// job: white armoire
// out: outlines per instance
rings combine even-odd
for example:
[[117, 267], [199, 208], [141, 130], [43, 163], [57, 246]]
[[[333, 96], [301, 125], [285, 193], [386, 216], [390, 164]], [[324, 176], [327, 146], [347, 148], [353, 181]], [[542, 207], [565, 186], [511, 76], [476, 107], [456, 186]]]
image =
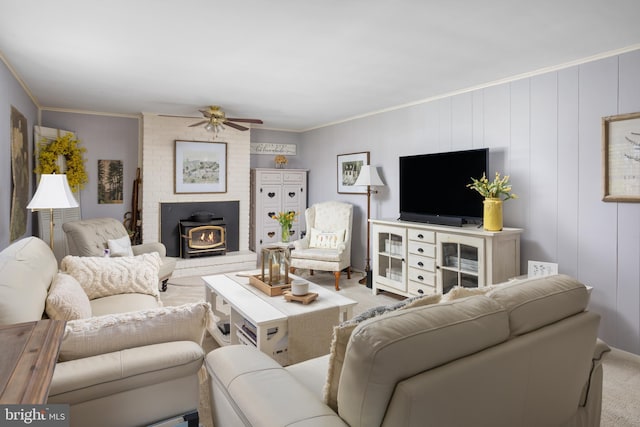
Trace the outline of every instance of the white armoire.
[[281, 242], [281, 228], [279, 223], [271, 217], [281, 212], [295, 211], [298, 215], [290, 231], [290, 241], [300, 239], [306, 230], [304, 212], [307, 206], [307, 170], [299, 169], [279, 169], [257, 168], [251, 169], [250, 228], [250, 237], [249, 248], [260, 256], [261, 249], [264, 245]]

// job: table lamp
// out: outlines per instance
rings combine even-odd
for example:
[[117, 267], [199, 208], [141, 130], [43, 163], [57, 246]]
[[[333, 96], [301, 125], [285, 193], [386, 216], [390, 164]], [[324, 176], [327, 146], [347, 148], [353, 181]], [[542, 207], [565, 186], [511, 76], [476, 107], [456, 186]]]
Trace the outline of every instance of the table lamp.
[[370, 165], [365, 165], [361, 167], [361, 169], [356, 182], [352, 185], [357, 186], [367, 186], [367, 241], [366, 258], [365, 277], [358, 282], [361, 284], [366, 284], [368, 288], [372, 288], [372, 280], [370, 270], [370, 225], [369, 221], [370, 217], [370, 206], [371, 194], [377, 193], [377, 190], [371, 188], [385, 185], [382, 181], [377, 172], [377, 168]]
[[78, 207], [79, 205], [72, 193], [68, 183], [66, 174], [42, 174], [35, 194], [27, 206], [27, 209], [36, 210], [44, 210], [48, 209], [50, 212], [50, 246], [53, 251], [54, 245], [53, 232], [54, 228], [53, 209], [62, 209]]

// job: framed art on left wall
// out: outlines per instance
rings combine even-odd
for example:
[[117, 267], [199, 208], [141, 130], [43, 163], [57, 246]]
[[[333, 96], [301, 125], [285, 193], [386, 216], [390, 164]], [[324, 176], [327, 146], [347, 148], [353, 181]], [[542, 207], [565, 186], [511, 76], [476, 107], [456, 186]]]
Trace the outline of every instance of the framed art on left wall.
[[227, 189], [227, 144], [222, 142], [204, 142], [175, 140], [174, 193], [225, 193]]

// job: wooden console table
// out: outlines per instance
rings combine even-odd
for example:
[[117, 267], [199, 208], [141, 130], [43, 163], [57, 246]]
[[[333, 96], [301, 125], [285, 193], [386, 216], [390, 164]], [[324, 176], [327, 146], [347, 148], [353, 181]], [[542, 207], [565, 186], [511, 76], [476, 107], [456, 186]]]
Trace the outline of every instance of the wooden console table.
[[53, 320], [43, 320], [39, 321], [0, 326], [0, 343], [2, 343], [0, 350], [0, 404], [42, 404], [46, 402], [66, 322]]

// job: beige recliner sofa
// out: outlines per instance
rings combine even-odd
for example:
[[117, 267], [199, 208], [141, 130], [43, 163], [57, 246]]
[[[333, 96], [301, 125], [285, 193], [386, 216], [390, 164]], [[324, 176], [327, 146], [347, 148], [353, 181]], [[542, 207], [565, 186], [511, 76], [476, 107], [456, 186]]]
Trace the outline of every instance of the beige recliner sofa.
[[[205, 302], [173, 307], [163, 307], [158, 297], [157, 280], [157, 263], [153, 266], [146, 293], [132, 290], [87, 300], [85, 295], [86, 304], [64, 284], [69, 275], [59, 271], [56, 259], [48, 244], [35, 237], [28, 237], [15, 242], [0, 252], [0, 325], [41, 320], [52, 310], [52, 305], [71, 305], [66, 312], [72, 315], [88, 311], [90, 317], [67, 321], [58, 359], [49, 392], [48, 403], [70, 404], [70, 426], [139, 426], [177, 417], [190, 419], [189, 426], [198, 426], [199, 380], [198, 374], [203, 364], [204, 352], [201, 346], [211, 309]], [[79, 258], [93, 269], [103, 261], [121, 262], [125, 260]], [[72, 257], [67, 257], [62, 263], [71, 265]], [[151, 255], [145, 255], [141, 258], [156, 258]]]
[[[76, 256], [84, 256], [99, 257], [104, 255], [104, 250], [108, 248], [108, 241], [111, 239], [118, 239], [128, 235], [124, 225], [116, 219], [105, 217], [66, 222], [62, 226], [67, 238], [69, 254]], [[162, 260], [159, 276], [160, 286], [161, 290], [166, 290], [168, 280], [171, 276], [176, 266], [177, 259], [173, 257], [166, 257], [166, 247], [161, 242], [149, 242], [136, 245], [131, 245], [133, 255], [139, 255], [145, 253], [158, 252]]]
[[565, 275], [544, 278], [503, 285], [487, 293], [419, 307], [400, 309], [365, 320], [358, 324], [349, 337], [347, 346], [333, 345], [332, 354], [283, 368], [266, 355], [249, 346], [231, 346], [213, 350], [204, 361], [209, 375], [214, 424], [227, 427], [234, 426], [461, 426], [511, 427], [516, 426], [598, 426], [600, 422], [602, 391], [601, 357], [609, 348], [597, 338], [599, 315], [586, 311], [589, 295], [584, 285]]

